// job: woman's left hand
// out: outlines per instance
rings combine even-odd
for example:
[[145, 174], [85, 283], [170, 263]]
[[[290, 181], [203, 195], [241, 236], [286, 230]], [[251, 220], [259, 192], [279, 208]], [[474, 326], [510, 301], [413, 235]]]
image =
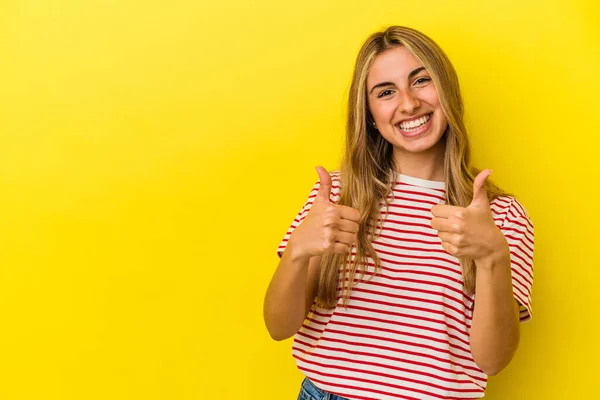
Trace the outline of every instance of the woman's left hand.
[[495, 224], [484, 184], [492, 171], [488, 169], [481, 172], [474, 180], [473, 200], [467, 208], [447, 205], [435, 205], [431, 211], [434, 217], [430, 225], [438, 231], [438, 235], [442, 241], [442, 246], [447, 252], [455, 257], [473, 259], [478, 267], [490, 264], [486, 261], [509, 258], [510, 256], [508, 244], [503, 234]]

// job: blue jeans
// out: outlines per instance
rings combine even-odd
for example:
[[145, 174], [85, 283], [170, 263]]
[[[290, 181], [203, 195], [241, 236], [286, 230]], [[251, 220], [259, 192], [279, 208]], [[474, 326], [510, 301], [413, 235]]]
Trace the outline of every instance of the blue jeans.
[[349, 400], [347, 399], [322, 390], [318, 388], [307, 378], [305, 378], [301, 386], [299, 395], [297, 400]]

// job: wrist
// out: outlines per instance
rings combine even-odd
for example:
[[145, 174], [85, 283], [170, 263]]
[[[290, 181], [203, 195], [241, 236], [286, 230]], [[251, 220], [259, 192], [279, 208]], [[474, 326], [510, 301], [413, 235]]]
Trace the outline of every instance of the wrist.
[[497, 240], [493, 241], [493, 244], [486, 256], [479, 259], [474, 260], [477, 267], [482, 268], [490, 269], [499, 266], [508, 266], [510, 269], [510, 250], [507, 242], [504, 236], [501, 232], [497, 232], [499, 233]]
[[286, 256], [294, 263], [306, 263], [310, 261], [311, 255], [306, 252], [301, 246], [297, 246], [295, 242], [290, 238], [286, 247], [284, 254]]

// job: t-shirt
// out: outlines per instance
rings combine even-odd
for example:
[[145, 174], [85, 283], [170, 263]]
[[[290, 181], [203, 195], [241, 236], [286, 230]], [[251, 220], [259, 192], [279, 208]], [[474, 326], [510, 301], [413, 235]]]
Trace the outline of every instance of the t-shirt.
[[[379, 237], [374, 240], [374, 248], [381, 261], [381, 272], [374, 275], [374, 264], [370, 258], [365, 277], [357, 283], [345, 308], [338, 289], [338, 303], [334, 309], [319, 308], [314, 303], [301, 328], [294, 336], [292, 353], [300, 370], [319, 388], [350, 399], [471, 399], [483, 397], [488, 377], [475, 363], [471, 354], [469, 337], [474, 307], [474, 296], [465, 293], [459, 260], [445, 251], [436, 232], [431, 226], [433, 205], [445, 203], [445, 183], [400, 175], [393, 187], [387, 217], [379, 222], [382, 227]], [[502, 196], [492, 200], [490, 204], [494, 220], [506, 238], [510, 249], [513, 293], [520, 306], [520, 320], [525, 321], [531, 317], [531, 290], [533, 279], [533, 256], [534, 236], [533, 225], [522, 205], [514, 197]], [[283, 253], [290, 235], [308, 214], [319, 188], [318, 182], [289, 229], [278, 249], [279, 255]], [[330, 201], [337, 202], [341, 191], [339, 173], [333, 172]]]

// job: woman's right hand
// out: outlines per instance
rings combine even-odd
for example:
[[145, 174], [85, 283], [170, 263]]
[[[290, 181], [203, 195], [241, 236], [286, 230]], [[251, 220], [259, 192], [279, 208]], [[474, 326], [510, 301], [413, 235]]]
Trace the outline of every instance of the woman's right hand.
[[332, 185], [331, 175], [320, 165], [317, 169], [320, 179], [320, 186], [311, 208], [303, 221], [294, 231], [290, 237], [287, 248], [292, 251], [292, 257], [298, 259], [309, 259], [314, 256], [319, 256], [327, 254], [349, 254], [356, 240], [361, 215], [358, 210], [347, 206], [338, 205], [330, 202], [330, 196]]

